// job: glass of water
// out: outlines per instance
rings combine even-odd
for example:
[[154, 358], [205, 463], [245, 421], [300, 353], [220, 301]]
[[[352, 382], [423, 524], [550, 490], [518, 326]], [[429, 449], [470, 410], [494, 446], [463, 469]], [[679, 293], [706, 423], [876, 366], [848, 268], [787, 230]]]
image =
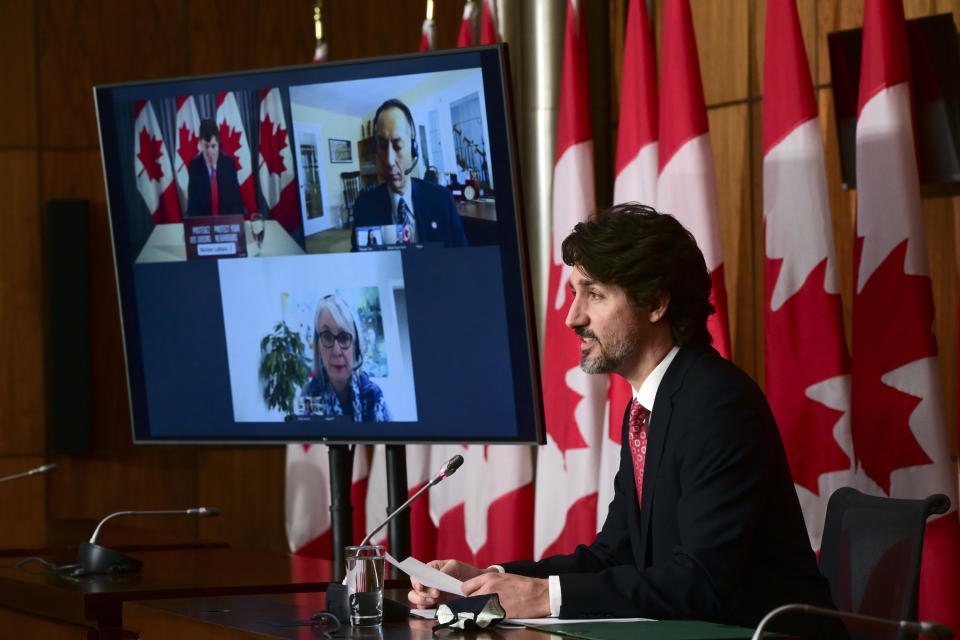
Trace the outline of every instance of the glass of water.
[[262, 245], [265, 234], [265, 222], [258, 212], [254, 212], [249, 214], [251, 234], [257, 245], [257, 255], [261, 255], [262, 251]]
[[350, 546], [345, 548], [346, 582], [349, 592], [348, 601], [351, 625], [364, 626], [381, 625], [383, 617], [383, 588], [385, 573], [385, 550], [383, 545], [369, 545], [367, 546]]

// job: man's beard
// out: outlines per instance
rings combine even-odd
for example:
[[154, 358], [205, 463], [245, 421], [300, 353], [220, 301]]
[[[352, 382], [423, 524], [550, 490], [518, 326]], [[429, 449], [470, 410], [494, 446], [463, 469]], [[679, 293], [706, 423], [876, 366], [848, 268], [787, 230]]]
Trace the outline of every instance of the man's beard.
[[[615, 337], [611, 337], [608, 348], [603, 344], [596, 342], [599, 347], [599, 354], [590, 357], [585, 351], [581, 353], [580, 367], [586, 374], [606, 374], [618, 372], [621, 365], [635, 350], [636, 345], [628, 340], [619, 339]], [[587, 329], [577, 328], [576, 332], [579, 337], [596, 339], [596, 335]]]

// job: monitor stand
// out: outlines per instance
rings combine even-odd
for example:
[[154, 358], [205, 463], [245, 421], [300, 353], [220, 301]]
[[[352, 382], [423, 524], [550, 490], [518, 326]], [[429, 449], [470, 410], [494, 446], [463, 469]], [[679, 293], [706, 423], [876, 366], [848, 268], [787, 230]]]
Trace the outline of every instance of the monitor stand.
[[[341, 581], [345, 573], [344, 547], [354, 544], [351, 493], [354, 445], [328, 445], [332, 552], [332, 576], [334, 581]], [[386, 445], [386, 460], [388, 503], [386, 516], [398, 508], [408, 498], [405, 445]], [[411, 549], [410, 518], [408, 510], [396, 516], [388, 525], [388, 531], [391, 554], [400, 559], [409, 557]], [[399, 570], [391, 566], [390, 577], [399, 578]]]

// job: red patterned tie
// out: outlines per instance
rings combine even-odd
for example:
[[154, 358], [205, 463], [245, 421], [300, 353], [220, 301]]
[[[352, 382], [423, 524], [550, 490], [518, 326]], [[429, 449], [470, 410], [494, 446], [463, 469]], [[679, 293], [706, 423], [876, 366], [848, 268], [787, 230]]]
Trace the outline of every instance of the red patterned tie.
[[629, 443], [633, 462], [638, 504], [642, 504], [642, 492], [644, 467], [647, 445], [647, 427], [650, 411], [641, 405], [635, 398], [631, 406], [628, 430]]
[[219, 198], [217, 177], [215, 169], [211, 169], [211, 215], [219, 215]]

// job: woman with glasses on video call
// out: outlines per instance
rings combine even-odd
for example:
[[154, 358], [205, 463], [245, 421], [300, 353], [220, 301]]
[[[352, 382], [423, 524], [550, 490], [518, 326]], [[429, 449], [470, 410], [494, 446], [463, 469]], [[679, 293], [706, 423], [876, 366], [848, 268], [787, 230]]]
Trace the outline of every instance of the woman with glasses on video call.
[[381, 422], [390, 421], [389, 413], [381, 390], [362, 369], [363, 357], [363, 347], [352, 312], [344, 300], [336, 295], [326, 295], [319, 303], [315, 314], [314, 351], [314, 376], [303, 388], [302, 396], [312, 398], [313, 412], [328, 416], [350, 416], [356, 422]]

